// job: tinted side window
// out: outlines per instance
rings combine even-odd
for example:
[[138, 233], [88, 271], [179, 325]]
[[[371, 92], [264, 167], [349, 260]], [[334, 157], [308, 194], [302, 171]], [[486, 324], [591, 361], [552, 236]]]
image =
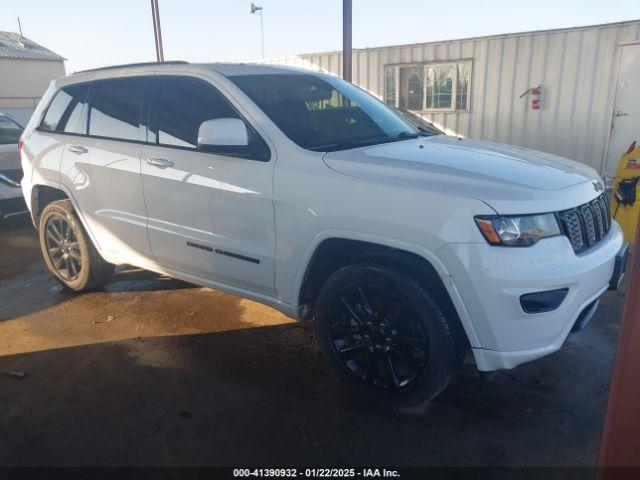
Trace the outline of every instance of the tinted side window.
[[89, 84], [81, 85], [66, 90], [73, 98], [63, 116], [63, 131], [69, 133], [86, 134], [87, 128], [87, 118], [88, 108], [87, 101], [89, 90]]
[[89, 89], [89, 84], [82, 84], [63, 88], [54, 96], [40, 125], [40, 129], [48, 131], [75, 133], [86, 133], [86, 100]]
[[41, 130], [52, 131], [56, 131], [63, 114], [71, 102], [72, 98], [69, 94], [62, 90], [59, 90], [56, 94], [50, 104], [40, 126]]
[[159, 134], [159, 143], [167, 145], [196, 148], [199, 126], [206, 120], [221, 118], [239, 118], [238, 115], [221, 94], [212, 87], [201, 81], [195, 79], [170, 77], [161, 79], [158, 116]]
[[145, 140], [145, 127], [140, 125], [142, 102], [145, 88], [146, 80], [142, 78], [125, 78], [105, 80], [96, 82], [96, 87], [91, 103], [89, 119], [89, 135], [128, 140]]

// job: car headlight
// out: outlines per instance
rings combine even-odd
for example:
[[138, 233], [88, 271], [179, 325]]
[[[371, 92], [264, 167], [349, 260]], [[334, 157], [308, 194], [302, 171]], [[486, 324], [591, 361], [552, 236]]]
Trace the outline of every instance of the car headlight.
[[562, 234], [554, 213], [548, 213], [547, 214], [514, 216], [476, 216], [475, 221], [486, 240], [492, 245], [501, 246], [509, 246], [522, 247], [531, 246], [541, 239], [556, 236]]

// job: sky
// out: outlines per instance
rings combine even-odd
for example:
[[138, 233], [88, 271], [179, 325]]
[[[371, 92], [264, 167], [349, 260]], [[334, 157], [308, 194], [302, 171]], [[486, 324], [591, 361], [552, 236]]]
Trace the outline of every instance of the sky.
[[[640, 0], [456, 0], [452, 1], [412, 0], [353, 0], [353, 47], [358, 48], [442, 40], [504, 33], [599, 24], [640, 18]], [[0, 31], [18, 31], [17, 16], [21, 21], [24, 35], [66, 58], [67, 72], [108, 65], [156, 60], [150, 0], [0, 0]], [[165, 59], [207, 62], [220, 61], [248, 61], [261, 59], [259, 17], [249, 14], [248, 0], [159, 0]], [[255, 4], [263, 7], [266, 58], [279, 57], [312, 52], [340, 50], [342, 45], [342, 0], [255, 0]]]

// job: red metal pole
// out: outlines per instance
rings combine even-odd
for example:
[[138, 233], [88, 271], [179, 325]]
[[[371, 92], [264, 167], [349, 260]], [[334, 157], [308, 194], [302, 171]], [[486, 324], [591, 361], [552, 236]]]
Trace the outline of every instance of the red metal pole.
[[158, 41], [160, 62], [164, 62], [164, 56], [162, 39], [161, 26], [160, 18], [159, 13], [159, 9], [158, 0], [154, 0], [155, 4], [155, 12], [157, 27], [157, 35]]
[[619, 334], [616, 359], [614, 364], [612, 380], [602, 436], [599, 464], [601, 468], [599, 477], [603, 479], [616, 477], [616, 471], [607, 470], [606, 467], [640, 467], [640, 298], [640, 228], [638, 228], [631, 261], [622, 323]]
[[160, 62], [160, 52], [158, 42], [157, 28], [156, 21], [155, 4], [155, 0], [150, 0], [151, 5], [152, 15], [154, 34], [154, 40], [156, 52], [157, 61]]
[[352, 0], [343, 0], [343, 78], [351, 83], [352, 77]]
[[151, 0], [152, 17], [153, 19], [154, 36], [156, 52], [157, 62], [163, 62], [164, 58], [162, 40], [160, 21], [159, 14], [159, 9], [158, 5], [157, 0]]

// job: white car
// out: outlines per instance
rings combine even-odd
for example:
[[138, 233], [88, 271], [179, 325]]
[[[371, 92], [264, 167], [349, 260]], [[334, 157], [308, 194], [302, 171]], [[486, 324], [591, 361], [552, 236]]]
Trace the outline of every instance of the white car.
[[22, 214], [27, 212], [25, 204], [23, 200], [20, 184], [22, 176], [22, 172], [18, 150], [18, 144], [23, 127], [6, 114], [0, 113], [0, 220], [16, 215]]
[[418, 131], [373, 96], [335, 76], [276, 66], [169, 63], [112, 67], [79, 73], [53, 81], [25, 129], [21, 154], [25, 173], [22, 188], [39, 233], [44, 257], [52, 274], [67, 287], [77, 291], [97, 288], [109, 280], [114, 264], [129, 264], [262, 302], [298, 319], [315, 318], [319, 344], [335, 372], [356, 390], [391, 404], [410, 404], [432, 398], [445, 387], [469, 351], [481, 371], [511, 368], [558, 350], [570, 332], [583, 326], [592, 317], [603, 291], [617, 287], [624, 270], [627, 249], [619, 226], [611, 218], [602, 180], [592, 168], [560, 157], [527, 149]]

